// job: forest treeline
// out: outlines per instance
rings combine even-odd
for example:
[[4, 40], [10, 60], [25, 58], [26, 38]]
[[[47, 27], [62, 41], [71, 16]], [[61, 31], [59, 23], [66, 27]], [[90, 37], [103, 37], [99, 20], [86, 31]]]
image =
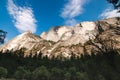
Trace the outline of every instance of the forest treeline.
[[46, 57], [41, 58], [41, 54], [33, 56], [25, 57], [24, 56], [23, 51], [22, 49], [13, 53], [13, 52], [0, 53], [0, 76], [1, 80], [22, 80], [120, 80], [120, 55], [116, 52], [118, 51], [111, 51], [107, 53], [102, 53], [87, 55], [81, 55], [80, 59], [78, 56], [78, 58], [73, 55], [72, 55], [71, 59], [64, 59], [64, 61], [61, 57], [55, 58], [50, 59]]

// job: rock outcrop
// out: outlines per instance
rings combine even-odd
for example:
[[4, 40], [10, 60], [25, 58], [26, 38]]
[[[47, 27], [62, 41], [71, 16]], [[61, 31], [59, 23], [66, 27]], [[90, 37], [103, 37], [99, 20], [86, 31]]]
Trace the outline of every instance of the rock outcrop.
[[62, 56], [68, 58], [72, 57], [71, 56], [71, 54], [76, 54], [74, 55], [79, 56], [82, 54], [87, 54], [91, 55], [91, 53], [97, 54], [97, 52], [105, 52], [110, 50], [113, 49], [118, 50], [116, 51], [120, 52], [120, 18], [116, 17], [118, 18], [114, 18], [106, 19], [94, 22], [88, 21], [86, 22], [82, 22], [72, 27], [65, 26], [55, 27], [51, 29], [51, 30], [47, 32], [43, 32], [40, 36], [35, 35], [30, 32], [26, 32], [18, 36], [0, 47], [0, 51], [4, 52], [3, 53], [7, 51], [14, 51], [24, 48], [26, 49], [25, 52], [24, 52], [26, 56], [31, 54], [30, 53], [34, 54], [33, 55], [37, 54], [42, 53], [43, 56], [47, 56], [51, 58], [53, 57]]

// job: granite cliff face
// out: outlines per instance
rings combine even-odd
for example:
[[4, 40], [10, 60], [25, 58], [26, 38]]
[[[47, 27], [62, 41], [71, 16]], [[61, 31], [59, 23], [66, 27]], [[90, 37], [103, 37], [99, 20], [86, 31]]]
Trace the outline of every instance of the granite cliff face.
[[14, 51], [18, 50], [22, 48], [25, 48], [25, 53], [24, 51], [25, 56], [29, 55], [30, 53], [34, 54], [32, 55], [42, 53], [43, 56], [47, 56], [50, 58], [54, 57], [61, 56], [68, 58], [72, 57], [71, 56], [71, 54], [76, 54], [74, 55], [79, 56], [82, 54], [84, 55], [85, 53], [91, 55], [92, 51], [95, 54], [97, 54], [97, 52], [104, 52], [108, 51], [112, 49], [116, 49], [119, 53], [120, 49], [120, 18], [109, 18], [111, 19], [106, 19], [98, 21], [92, 22], [93, 21], [82, 22], [72, 27], [64, 26], [55, 27], [51, 29], [47, 32], [43, 32], [40, 36], [37, 36], [33, 34], [30, 32], [26, 32], [18, 36], [0, 47], [0, 51], [4, 52], [3, 53], [9, 50], [10, 51]]
[[77, 44], [81, 43], [84, 44], [87, 40], [88, 42], [89, 38], [95, 38], [95, 37], [98, 33], [98, 28], [95, 22], [83, 22], [79, 24], [78, 24], [73, 27], [62, 26], [57, 28], [56, 27], [51, 29], [50, 31], [46, 33], [47, 32], [44, 32], [40, 35], [43, 39], [48, 40], [54, 41], [55, 42], [62, 41], [66, 41], [72, 44]]

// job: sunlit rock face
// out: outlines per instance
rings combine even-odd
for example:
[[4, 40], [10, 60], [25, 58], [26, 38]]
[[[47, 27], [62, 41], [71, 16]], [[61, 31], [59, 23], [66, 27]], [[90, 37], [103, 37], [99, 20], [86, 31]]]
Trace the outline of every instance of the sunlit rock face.
[[[71, 30], [73, 29], [67, 26], [61, 26], [59, 27], [54, 27], [51, 29], [49, 29], [51, 30], [47, 32], [43, 32], [40, 36], [44, 39], [56, 42], [60, 40], [63, 36], [65, 33], [73, 31]], [[66, 36], [69, 36], [69, 34], [66, 34]]]
[[112, 49], [112, 48], [117, 50], [120, 54], [120, 18], [109, 18], [111, 19], [106, 19], [98, 21], [93, 22], [91, 21], [82, 22], [72, 27], [67, 26], [63, 26], [55, 27], [51, 28], [48, 32], [44, 32], [39, 36], [35, 35], [30, 32], [26, 32], [19, 35], [13, 39], [1, 46], [0, 47], [0, 51], [4, 53], [4, 52], [9, 51], [16, 51], [22, 49], [20, 48], [24, 48], [26, 49], [24, 53], [26, 54], [24, 55], [29, 55], [32, 53], [33, 55], [37, 54], [42, 53], [42, 56], [47, 56], [50, 58], [55, 57], [62, 56], [66, 58], [70, 58], [72, 54], [76, 54], [74, 55], [79, 56], [82, 54], [86, 53], [90, 55], [93, 51], [96, 55], [96, 52], [103, 52], [106, 50]]
[[[20, 35], [19, 35], [7, 43], [2, 46], [2, 48], [0, 48], [1, 49], [3, 49], [3, 51], [7, 50], [11, 50], [15, 51], [16, 50], [20, 50], [18, 49], [25, 47], [23, 48], [31, 49], [35, 44], [36, 43], [42, 40], [39, 36], [34, 35], [30, 32], [29, 31], [24, 33]], [[34, 44], [34, 42], [35, 42], [35, 43]], [[32, 45], [31, 46], [31, 44], [32, 44]]]
[[83, 22], [79, 24], [78, 24], [73, 27], [70, 27], [62, 26], [58, 28], [53, 28], [48, 32], [47, 33], [43, 32], [41, 35], [42, 38], [47, 40], [56, 41], [54, 42], [61, 41], [66, 41], [70, 43], [68, 44], [73, 44], [71, 43], [75, 44], [82, 43], [82, 44], [89, 40], [90, 39], [94, 39], [97, 34], [98, 34], [98, 30], [95, 22]]

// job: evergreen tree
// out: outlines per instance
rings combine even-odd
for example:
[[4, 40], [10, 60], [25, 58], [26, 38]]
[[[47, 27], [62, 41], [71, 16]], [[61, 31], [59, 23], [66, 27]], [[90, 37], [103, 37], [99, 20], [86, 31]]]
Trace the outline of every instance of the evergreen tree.
[[0, 78], [5, 77], [6, 77], [8, 72], [6, 68], [2, 67], [0, 67]]
[[110, 3], [113, 4], [114, 8], [116, 9], [120, 8], [120, 4], [119, 0], [106, 0]]
[[49, 72], [45, 66], [42, 66], [37, 68], [33, 71], [32, 75], [32, 79], [35, 80], [49, 80]]
[[14, 74], [14, 77], [19, 80], [26, 79], [28, 78], [28, 80], [30, 76], [30, 72], [24, 69], [24, 67], [18, 67], [18, 68]]

